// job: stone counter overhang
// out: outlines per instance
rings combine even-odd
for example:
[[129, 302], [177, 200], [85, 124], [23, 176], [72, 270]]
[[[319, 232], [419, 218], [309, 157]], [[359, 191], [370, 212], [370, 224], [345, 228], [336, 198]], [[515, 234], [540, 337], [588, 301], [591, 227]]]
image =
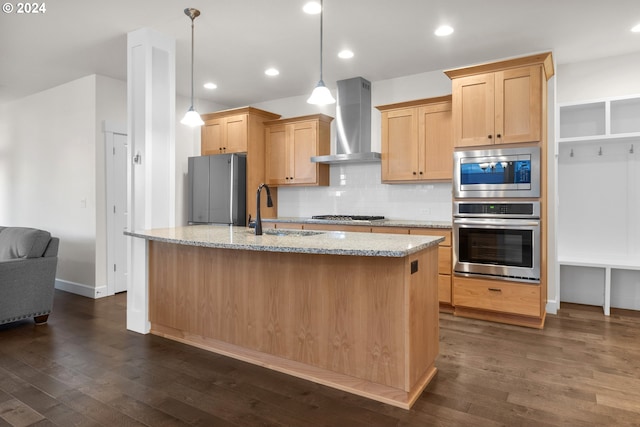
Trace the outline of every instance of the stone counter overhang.
[[193, 225], [189, 226], [125, 232], [129, 236], [150, 240], [185, 245], [226, 249], [330, 255], [368, 256], [379, 257], [404, 257], [432, 246], [436, 246], [445, 238], [434, 236], [425, 236], [328, 231], [310, 235], [294, 235], [286, 236], [267, 234], [256, 236], [251, 228], [222, 225]]
[[279, 223], [284, 224], [288, 223], [305, 224], [323, 224], [342, 225], [365, 226], [414, 228], [430, 228], [451, 229], [452, 225], [451, 221], [428, 221], [406, 220], [393, 220], [389, 219], [365, 221], [361, 220], [334, 220], [314, 219], [306, 217], [281, 217], [277, 218], [263, 218], [262, 223]]

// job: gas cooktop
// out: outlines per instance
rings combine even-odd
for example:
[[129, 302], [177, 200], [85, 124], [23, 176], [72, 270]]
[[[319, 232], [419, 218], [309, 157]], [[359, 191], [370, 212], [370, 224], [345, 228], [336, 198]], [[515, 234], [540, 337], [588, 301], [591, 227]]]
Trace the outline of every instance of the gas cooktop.
[[341, 221], [370, 221], [383, 220], [386, 218], [383, 216], [376, 216], [354, 215], [314, 215], [312, 219], [326, 220]]

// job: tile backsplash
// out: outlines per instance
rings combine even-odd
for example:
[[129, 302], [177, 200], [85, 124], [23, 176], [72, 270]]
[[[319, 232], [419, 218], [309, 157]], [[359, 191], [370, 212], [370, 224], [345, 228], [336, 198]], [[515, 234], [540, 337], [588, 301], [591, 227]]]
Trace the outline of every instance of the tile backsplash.
[[338, 164], [330, 165], [330, 187], [279, 187], [278, 192], [278, 217], [309, 217], [313, 215], [334, 214], [369, 215], [382, 215], [389, 219], [408, 220], [451, 221], [452, 215], [452, 186], [450, 182], [423, 184], [381, 184], [381, 168], [379, 163], [364, 163], [360, 164]]

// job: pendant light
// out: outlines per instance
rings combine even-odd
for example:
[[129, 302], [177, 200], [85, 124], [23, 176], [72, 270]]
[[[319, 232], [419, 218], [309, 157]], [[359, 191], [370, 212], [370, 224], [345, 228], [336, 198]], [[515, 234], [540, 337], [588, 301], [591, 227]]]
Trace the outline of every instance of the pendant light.
[[323, 79], [322, 73], [323, 43], [323, 2], [324, 1], [320, 0], [320, 72], [320, 79], [316, 87], [307, 101], [308, 104], [323, 105], [332, 104], [336, 102], [329, 90], [325, 85]]
[[200, 15], [200, 10], [192, 8], [187, 8], [183, 11], [191, 20], [191, 106], [181, 121], [181, 123], [192, 127], [205, 125], [200, 116], [194, 108], [194, 19]]

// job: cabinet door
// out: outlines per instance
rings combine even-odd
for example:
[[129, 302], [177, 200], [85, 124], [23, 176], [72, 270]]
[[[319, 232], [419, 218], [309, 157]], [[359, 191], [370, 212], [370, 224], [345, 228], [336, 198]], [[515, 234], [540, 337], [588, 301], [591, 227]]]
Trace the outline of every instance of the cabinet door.
[[265, 177], [268, 185], [282, 185], [288, 183], [289, 180], [287, 151], [286, 144], [286, 129], [285, 125], [275, 125], [277, 126], [268, 127], [265, 132], [265, 143], [266, 147], [265, 164]]
[[462, 147], [494, 144], [494, 73], [488, 74], [476, 75], [454, 79], [452, 83], [453, 101], [453, 121], [454, 147]]
[[382, 140], [381, 167], [382, 165], [381, 177], [383, 182], [390, 181], [406, 181], [418, 179], [419, 166], [418, 153], [418, 115], [417, 108], [408, 108], [406, 109], [389, 111], [382, 114]]
[[227, 153], [234, 153], [247, 152], [248, 124], [247, 115], [242, 114], [225, 118], [224, 129], [225, 133], [224, 138], [224, 151]]
[[223, 154], [223, 139], [224, 119], [219, 118], [217, 119], [208, 120], [201, 128], [201, 155], [206, 155]]
[[317, 127], [317, 122], [307, 122], [295, 123], [287, 125], [289, 139], [288, 144], [290, 167], [290, 178], [289, 183], [300, 184], [313, 184], [317, 182], [317, 164], [310, 161], [310, 158], [317, 154], [317, 144], [318, 138]]
[[420, 151], [419, 157], [421, 162], [419, 173], [419, 178], [426, 180], [451, 180], [453, 168], [453, 153], [452, 118], [451, 103], [420, 107], [418, 111], [419, 115], [419, 131], [418, 140], [421, 142], [419, 147]]
[[542, 74], [541, 66], [532, 66], [495, 72], [495, 143], [509, 143], [532, 142], [540, 141], [542, 122]]

